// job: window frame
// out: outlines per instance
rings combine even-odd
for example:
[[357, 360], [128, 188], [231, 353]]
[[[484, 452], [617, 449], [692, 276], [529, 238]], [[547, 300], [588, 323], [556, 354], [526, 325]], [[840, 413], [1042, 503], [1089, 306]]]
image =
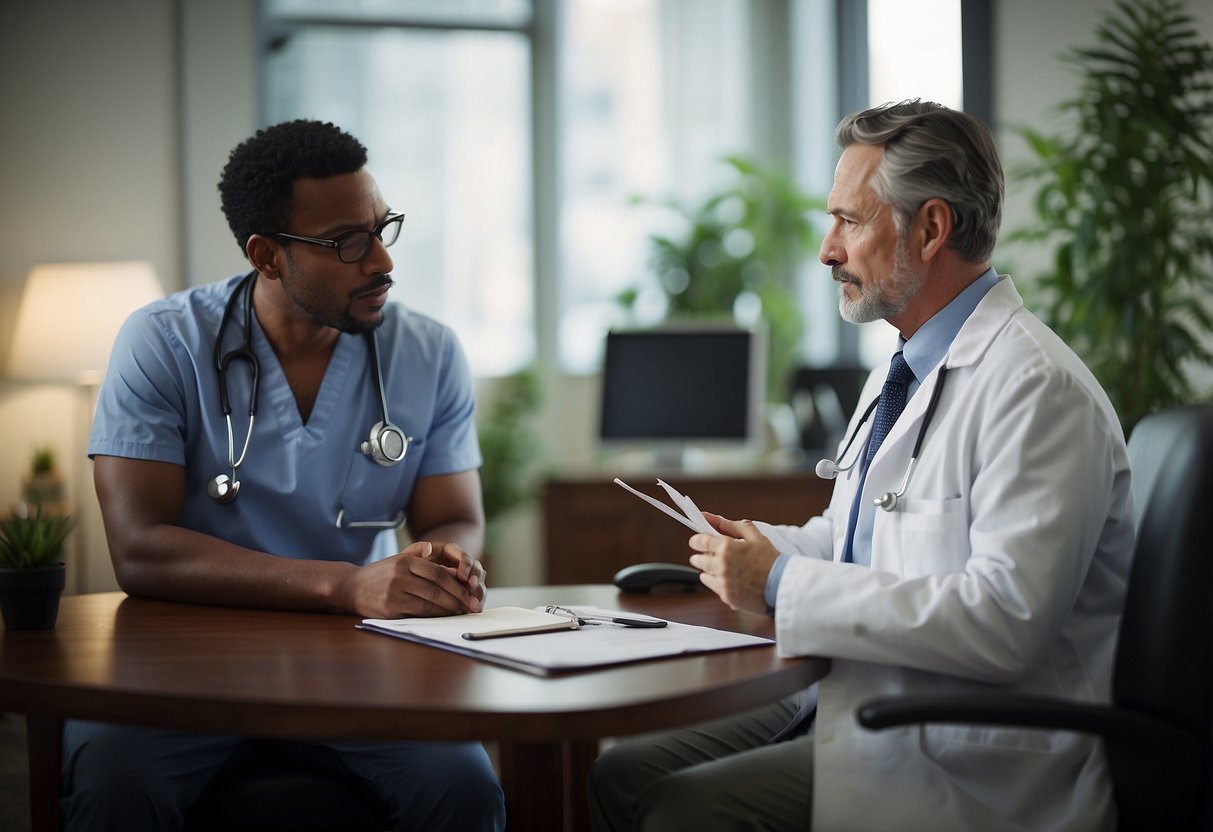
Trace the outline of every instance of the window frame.
[[[561, 123], [558, 50], [565, 9], [559, 0], [531, 0], [532, 12], [528, 20], [511, 23], [472, 19], [396, 16], [357, 17], [310, 13], [270, 14], [267, 0], [258, 0], [256, 22], [256, 114], [263, 125], [267, 116], [268, 81], [264, 57], [297, 28], [313, 25], [359, 28], [385, 27], [447, 31], [498, 31], [518, 33], [528, 40], [531, 55], [530, 126], [532, 141], [532, 238], [534, 273], [533, 315], [536, 364], [544, 376], [554, 377], [563, 373], [557, 353], [561, 288], [558, 225], [561, 198], [559, 169], [549, 161], [559, 157]], [[844, 0], [832, 0], [836, 34], [834, 108], [833, 121], [866, 105], [868, 83], [867, 4]], [[994, 111], [993, 56], [993, 0], [961, 0], [963, 100], [965, 110], [991, 124]], [[790, 146], [794, 162], [803, 136], [794, 135], [793, 115], [779, 116], [780, 107], [757, 111], [770, 142], [763, 150], [778, 153]], [[785, 58], [792, 45], [779, 43], [783, 55], [765, 78], [795, 96], [797, 62]], [[760, 27], [765, 34], [779, 30], [769, 21], [785, 21], [801, 11], [807, 0], [768, 0], [763, 12], [771, 18]], [[846, 363], [859, 360], [859, 336], [856, 327], [837, 327], [835, 362]], [[787, 77], [773, 78], [781, 72]]]
[[[961, 18], [961, 55], [962, 99], [964, 111], [981, 119], [993, 129], [994, 98], [993, 89], [993, 0], [960, 0]], [[839, 42], [837, 73], [838, 110], [836, 120], [868, 106], [869, 73], [868, 24], [868, 3], [851, 0], [834, 0]], [[837, 361], [841, 364], [855, 364], [861, 361], [860, 336], [858, 327], [850, 326], [839, 329]]]

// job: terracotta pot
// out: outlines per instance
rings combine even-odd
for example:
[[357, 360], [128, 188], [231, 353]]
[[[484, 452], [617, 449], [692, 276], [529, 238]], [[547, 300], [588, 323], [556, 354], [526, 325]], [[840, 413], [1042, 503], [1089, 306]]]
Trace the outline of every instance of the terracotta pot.
[[66, 567], [64, 563], [59, 563], [54, 566], [32, 570], [0, 569], [0, 609], [6, 629], [13, 630], [46, 629], [53, 628], [56, 622], [60, 598], [65, 585]]

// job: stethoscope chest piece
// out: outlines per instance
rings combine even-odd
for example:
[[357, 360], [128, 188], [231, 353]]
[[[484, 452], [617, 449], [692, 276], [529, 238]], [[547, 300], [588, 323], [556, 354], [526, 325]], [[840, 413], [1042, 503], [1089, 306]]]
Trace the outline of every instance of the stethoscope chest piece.
[[[248, 452], [255, 420], [260, 364], [252, 348], [252, 293], [256, 275], [255, 270], [247, 275], [233, 292], [226, 305], [216, 337], [214, 359], [218, 377], [220, 398], [226, 424], [229, 474], [220, 474], [207, 482], [207, 493], [211, 499], [226, 505], [235, 500], [240, 489], [236, 475]], [[365, 333], [368, 347], [371, 370], [379, 402], [381, 419], [371, 429], [368, 439], [360, 444], [361, 451], [381, 466], [394, 466], [404, 459], [412, 439], [390, 421], [387, 411], [387, 401], [380, 367], [377, 339], [373, 330]], [[229, 365], [238, 359], [249, 362], [252, 374], [249, 407], [249, 423], [241, 452], [237, 459], [228, 391], [227, 374]], [[243, 299], [243, 338], [238, 347], [226, 353], [221, 352], [226, 329], [237, 305]]]
[[210, 497], [220, 503], [230, 503], [235, 499], [241, 484], [226, 474], [221, 474], [208, 482], [207, 490]]
[[381, 466], [391, 466], [403, 461], [412, 438], [405, 435], [402, 430], [390, 422], [380, 421], [373, 426], [368, 439], [361, 444], [361, 451]]
[[899, 499], [904, 493], [908, 480], [908, 476], [903, 479], [901, 487], [897, 492], [887, 492], [880, 496], [872, 500], [874, 506], [887, 512], [891, 512], [896, 509]]
[[887, 492], [880, 497], [873, 500], [874, 505], [879, 508], [886, 511], [891, 511], [896, 508], [899, 497], [898, 493], [894, 492]]

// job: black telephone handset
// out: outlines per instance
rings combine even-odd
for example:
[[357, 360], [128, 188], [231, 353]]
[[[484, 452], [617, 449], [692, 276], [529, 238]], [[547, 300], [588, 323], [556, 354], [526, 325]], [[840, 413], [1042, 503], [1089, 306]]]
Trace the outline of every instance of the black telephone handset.
[[650, 562], [631, 565], [623, 568], [616, 573], [613, 579], [614, 584], [623, 592], [645, 592], [659, 584], [700, 585], [699, 570], [687, 565], [659, 562]]

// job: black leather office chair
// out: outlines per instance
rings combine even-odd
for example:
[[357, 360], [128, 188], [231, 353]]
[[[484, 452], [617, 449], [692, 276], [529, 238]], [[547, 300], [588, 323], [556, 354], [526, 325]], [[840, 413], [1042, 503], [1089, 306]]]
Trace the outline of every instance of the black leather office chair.
[[387, 806], [357, 777], [342, 771], [330, 771], [302, 760], [290, 751], [292, 743], [269, 742], [258, 746], [249, 756], [235, 760], [220, 771], [185, 815], [186, 832], [382, 832], [393, 827]]
[[862, 703], [857, 716], [863, 726], [873, 729], [923, 722], [990, 724], [1087, 732], [1103, 737], [1120, 818], [1119, 830], [1213, 829], [1213, 804], [1210, 799], [1213, 651], [1213, 404], [1174, 408], [1147, 416], [1132, 433], [1129, 448], [1138, 518], [1138, 535], [1116, 655], [1111, 706], [1018, 695], [889, 697]]

